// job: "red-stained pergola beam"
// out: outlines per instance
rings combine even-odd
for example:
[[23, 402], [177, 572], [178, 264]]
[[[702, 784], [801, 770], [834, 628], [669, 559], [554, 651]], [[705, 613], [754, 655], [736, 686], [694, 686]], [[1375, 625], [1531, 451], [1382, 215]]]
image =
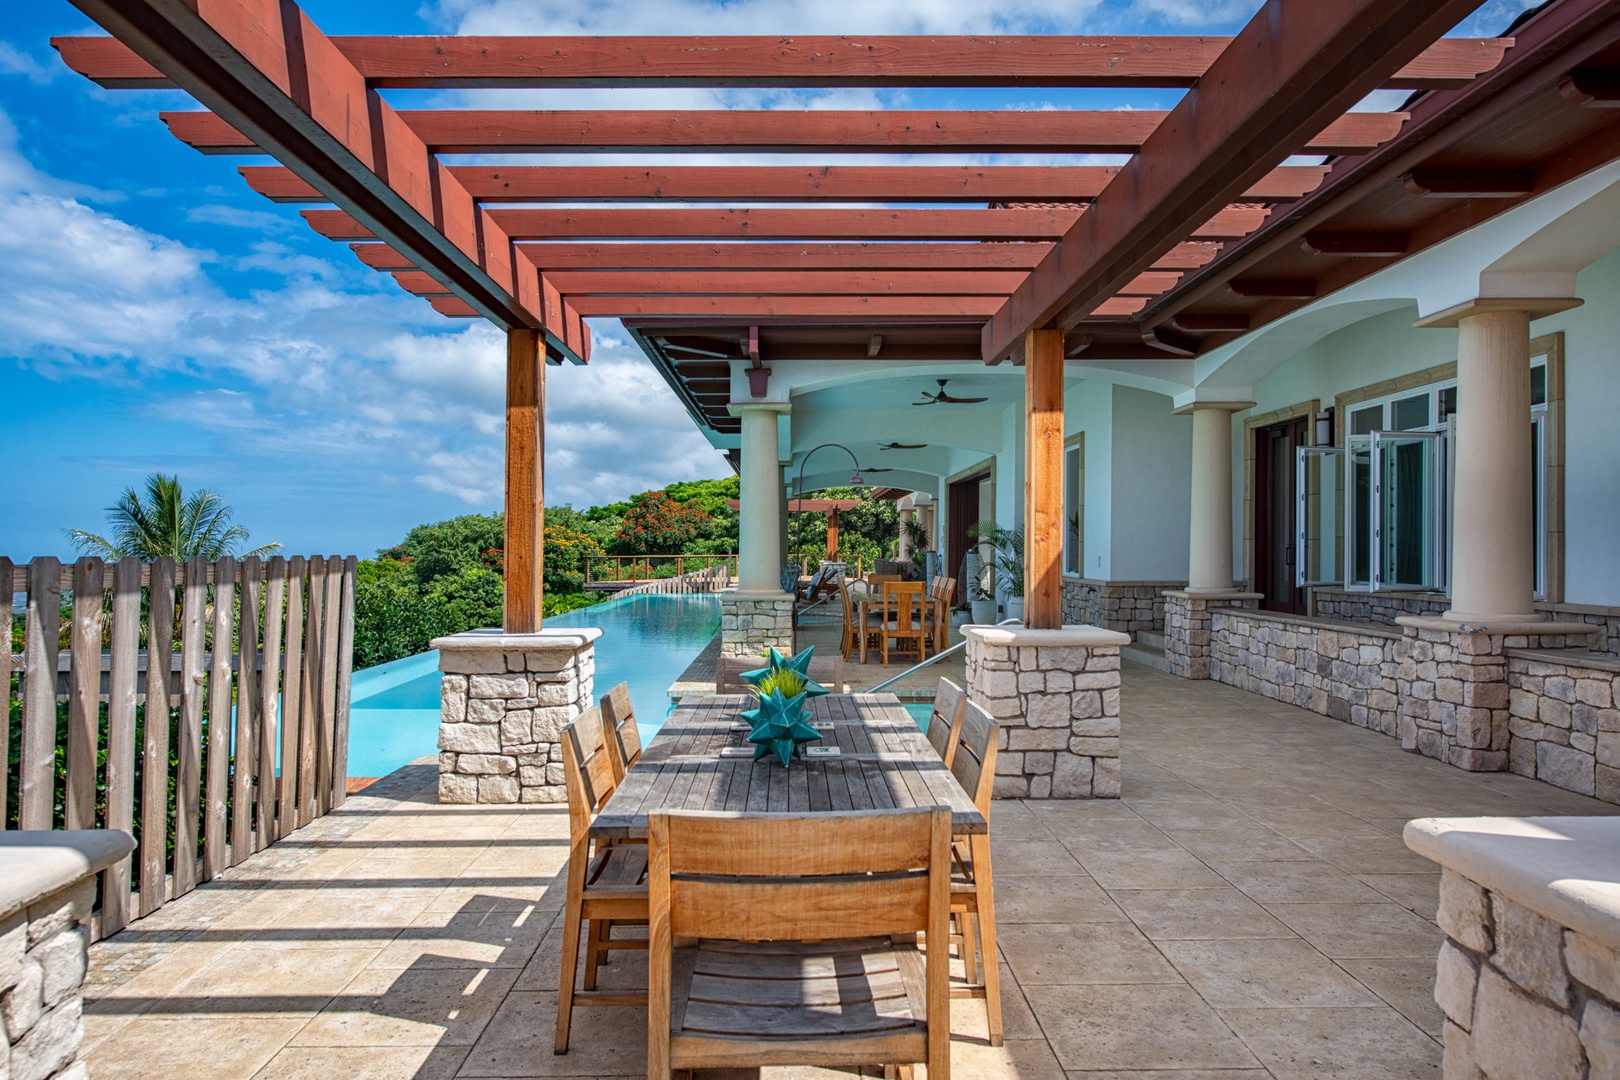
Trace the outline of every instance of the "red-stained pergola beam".
[[[546, 277], [564, 294], [576, 298], [586, 296], [752, 295], [989, 295], [1008, 296], [1026, 276], [1022, 271], [699, 271], [675, 274], [652, 271], [605, 272], [549, 271]], [[1157, 296], [1175, 285], [1182, 276], [1178, 273], [1148, 273], [1140, 276], [1121, 291], [1120, 295]]]
[[[833, 242], [811, 243], [764, 242], [750, 243], [647, 243], [523, 242], [518, 247], [549, 271], [659, 270], [671, 273], [720, 269], [743, 270], [873, 270], [953, 269], [958, 270], [1033, 269], [1050, 249], [1050, 242], [1000, 243], [851, 243]], [[1214, 258], [1220, 246], [1213, 242], [1187, 242], [1174, 247], [1154, 261], [1153, 270], [1190, 270], [1204, 265]], [[379, 269], [404, 269], [385, 244], [354, 244], [353, 248], [364, 263]]]
[[[539, 277], [518, 265], [510, 241], [353, 67], [292, 0], [239, 0], [235, 4], [201, 6], [181, 0], [74, 0], [78, 7], [210, 110], [206, 115], [241, 131], [381, 237], [450, 284], [457, 296], [484, 316], [508, 328], [543, 327]], [[551, 327], [552, 349], [580, 358], [557, 327]]]
[[1269, 0], [1144, 144], [1142, 148], [983, 329], [984, 359], [997, 363], [1021, 345], [1029, 330], [1075, 324], [1199, 223], [1299, 149], [1306, 140], [1446, 32], [1481, 0], [1317, 0], [1307, 6], [1286, 0]]
[[[833, 150], [842, 153], [1136, 153], [1167, 113], [1147, 110], [1057, 111], [968, 110], [956, 111], [871, 110], [795, 112], [787, 123], [783, 112], [771, 110], [569, 110], [399, 110], [399, 117], [434, 154], [623, 152], [696, 153], [724, 152], [797, 153]], [[1362, 112], [1325, 118], [1320, 128], [1300, 141], [1293, 152], [1338, 155], [1370, 151], [1397, 135], [1405, 113]], [[253, 140], [210, 112], [160, 112], [175, 137], [206, 154], [257, 153]]]
[[[384, 88], [751, 87], [1193, 87], [1231, 39], [1220, 37], [1078, 37], [999, 35], [991, 37], [940, 36], [782, 37], [451, 37], [337, 36], [330, 40], [371, 85]], [[1382, 84], [1393, 89], [1433, 89], [1459, 86], [1497, 63], [1511, 39], [1448, 39], [1436, 42]], [[75, 37], [63, 51], [73, 65], [107, 88], [158, 88], [172, 85], [165, 75], [113, 40]]]
[[[745, 237], [780, 240], [964, 240], [1009, 241], [1053, 240], [1063, 235], [1078, 215], [1078, 208], [989, 210], [981, 209], [826, 210], [766, 209], [759, 210], [643, 209], [488, 210], [500, 228], [514, 239], [733, 239]], [[1231, 239], [1244, 236], [1262, 223], [1267, 212], [1262, 206], [1226, 208], [1189, 233], [1200, 239]], [[300, 212], [315, 231], [333, 240], [364, 240], [374, 238], [364, 225], [342, 210], [307, 210]]]
[[[663, 199], [686, 202], [1046, 202], [1094, 199], [1119, 168], [1106, 166], [907, 166], [830, 166], [818, 167], [704, 166], [643, 169], [608, 166], [450, 166], [449, 171], [477, 202], [641, 202]], [[239, 171], [253, 190], [277, 203], [325, 203], [321, 193], [281, 166], [243, 166]], [[1298, 199], [1317, 187], [1327, 169], [1320, 166], [1279, 167], [1243, 193], [1244, 201], [1271, 202]]]
[[[726, 297], [671, 296], [667, 297], [570, 297], [571, 304], [585, 317], [645, 317], [797, 322], [858, 322], [862, 325], [881, 322], [918, 323], [980, 322], [1000, 306], [1001, 298], [976, 296], [806, 297], [802, 296]], [[1122, 297], [1111, 299], [1107, 310], [1099, 309], [1099, 314], [1131, 315], [1146, 303], [1146, 298]], [[1165, 352], [1165, 359], [1180, 359]]]

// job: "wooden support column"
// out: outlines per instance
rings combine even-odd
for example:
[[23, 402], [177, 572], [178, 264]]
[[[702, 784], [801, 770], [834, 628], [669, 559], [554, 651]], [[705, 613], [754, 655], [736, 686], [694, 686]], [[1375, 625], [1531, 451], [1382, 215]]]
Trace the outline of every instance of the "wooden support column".
[[543, 585], [543, 488], [544, 358], [542, 331], [528, 328], [508, 329], [507, 346], [504, 572], [504, 628], [507, 633], [532, 633], [541, 629]]
[[839, 510], [835, 505], [827, 513], [827, 526], [826, 547], [828, 560], [836, 560], [839, 544]]
[[1055, 330], [1034, 330], [1027, 332], [1025, 344], [1025, 418], [1026, 440], [1025, 471], [1025, 624], [1032, 629], [1060, 629], [1062, 624], [1062, 577], [1064, 369], [1063, 333]]

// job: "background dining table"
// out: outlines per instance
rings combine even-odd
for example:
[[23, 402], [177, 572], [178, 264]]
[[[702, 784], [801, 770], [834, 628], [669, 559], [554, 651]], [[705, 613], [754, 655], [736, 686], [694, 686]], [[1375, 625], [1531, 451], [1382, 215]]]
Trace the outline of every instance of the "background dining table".
[[[885, 593], [875, 590], [866, 592], [851, 591], [851, 603], [856, 611], [858, 633], [857, 644], [860, 663], [865, 664], [868, 659], [868, 635], [877, 632], [883, 621], [882, 613], [885, 603]], [[912, 595], [914, 617], [921, 618], [926, 617], [930, 606], [935, 603], [934, 599], [926, 595]], [[873, 608], [879, 612], [876, 622], [869, 626], [868, 615]]]
[[945, 766], [912, 717], [892, 694], [830, 694], [810, 699], [810, 720], [822, 733], [822, 741], [806, 745], [834, 749], [837, 753], [809, 753], [784, 768], [773, 755], [755, 760], [748, 727], [739, 716], [754, 700], [746, 695], [688, 695], [682, 699], [596, 818], [590, 833], [598, 839], [646, 838], [648, 813], [658, 810], [687, 809], [764, 813], [888, 809], [943, 805], [953, 810], [953, 833], [987, 834], [987, 820]]

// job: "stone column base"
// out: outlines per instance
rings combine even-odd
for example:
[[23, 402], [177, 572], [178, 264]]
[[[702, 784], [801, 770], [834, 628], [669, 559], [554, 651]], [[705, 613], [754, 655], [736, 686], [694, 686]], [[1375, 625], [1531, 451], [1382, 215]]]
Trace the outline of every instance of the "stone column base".
[[1404, 628], [1405, 638], [1398, 679], [1399, 714], [1396, 728], [1403, 747], [1469, 771], [1502, 771], [1508, 768], [1512, 731], [1506, 648], [1564, 648], [1571, 637], [1581, 638], [1598, 630], [1590, 624], [1517, 621], [1499, 626], [1464, 623], [1452, 619], [1404, 615], [1395, 621]]
[[726, 657], [759, 656], [772, 646], [785, 653], [792, 652], [794, 645], [793, 614], [794, 599], [789, 593], [748, 593], [731, 592], [721, 594], [721, 655]]
[[1192, 592], [1185, 590], [1171, 590], [1164, 593], [1165, 656], [1170, 673], [1186, 679], [1210, 679], [1211, 655], [1212, 607], [1256, 608], [1263, 594], [1236, 591], [1222, 592]]
[[566, 803], [560, 739], [560, 730], [593, 704], [594, 642], [603, 632], [596, 628], [571, 628], [512, 635], [488, 628], [434, 640], [431, 647], [440, 650], [441, 700], [439, 799], [441, 803]]
[[1067, 626], [1058, 631], [969, 625], [961, 630], [966, 643], [967, 693], [1001, 725], [994, 793], [997, 797], [1036, 798], [1117, 798], [1120, 793], [1119, 728], [1119, 648], [1131, 640], [1126, 634], [1090, 626]]

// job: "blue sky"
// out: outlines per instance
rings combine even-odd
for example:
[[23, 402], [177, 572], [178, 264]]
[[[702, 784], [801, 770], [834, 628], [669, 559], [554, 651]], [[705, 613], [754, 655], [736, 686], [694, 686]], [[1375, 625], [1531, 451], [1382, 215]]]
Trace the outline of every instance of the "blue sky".
[[[156, 112], [194, 106], [181, 92], [105, 92], [65, 69], [47, 43], [51, 35], [92, 32], [92, 24], [65, 0], [0, 0], [0, 493], [0, 555], [73, 555], [62, 529], [102, 530], [105, 506], [152, 471], [177, 472], [188, 487], [211, 487], [233, 504], [255, 543], [279, 541], [290, 551], [371, 554], [419, 523], [500, 506], [502, 338], [484, 323], [444, 319], [304, 226], [295, 208], [273, 205], [250, 192], [235, 173], [243, 158], [200, 156], [168, 135]], [[307, 0], [305, 10], [328, 33], [879, 33], [1049, 32], [1233, 33], [1253, 11], [1257, 0], [1018, 0], [988, 6], [976, 0], [831, 0], [808, 6], [797, 0], [601, 0], [441, 0], [420, 5]], [[675, 480], [723, 475], [726, 468], [615, 321], [597, 322], [590, 366], [552, 370], [548, 385], [547, 502], [602, 503]], [[727, 93], [709, 90], [398, 95], [401, 106], [428, 99], [493, 107], [1169, 107], [1174, 91], [1122, 94], [977, 91]], [[1459, 32], [1495, 33], [1527, 4], [1522, 0], [1489, 0]]]

